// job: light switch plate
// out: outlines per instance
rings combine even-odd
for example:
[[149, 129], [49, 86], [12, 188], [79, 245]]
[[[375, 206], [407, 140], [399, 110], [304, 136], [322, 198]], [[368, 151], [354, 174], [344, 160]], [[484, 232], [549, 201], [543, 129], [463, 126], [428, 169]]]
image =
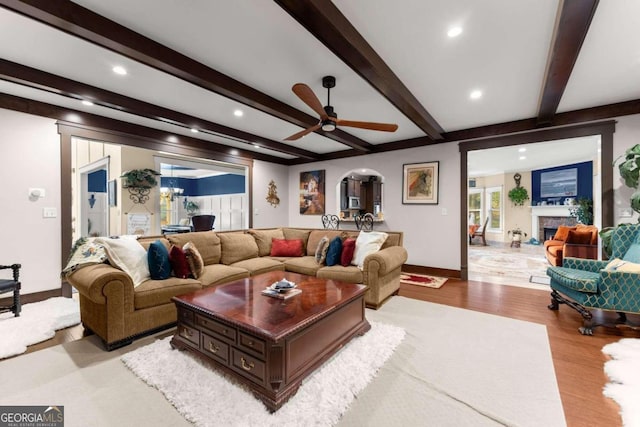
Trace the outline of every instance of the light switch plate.
[[441, 213], [443, 216], [448, 215], [448, 211], [447, 208], [442, 208]]
[[56, 218], [57, 216], [57, 209], [54, 207], [46, 207], [44, 208], [43, 209], [43, 218]]
[[624, 217], [627, 218], [632, 217], [633, 212], [631, 208], [624, 208], [620, 210], [620, 217]]

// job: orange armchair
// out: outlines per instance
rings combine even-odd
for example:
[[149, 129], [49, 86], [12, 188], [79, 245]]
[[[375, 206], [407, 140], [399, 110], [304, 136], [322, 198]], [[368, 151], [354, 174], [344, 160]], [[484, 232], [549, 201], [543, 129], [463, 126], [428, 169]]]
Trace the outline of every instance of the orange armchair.
[[559, 226], [557, 231], [553, 238], [544, 242], [545, 254], [546, 258], [552, 266], [562, 266], [563, 259], [567, 257], [590, 259], [598, 259], [598, 230], [596, 226], [579, 224], [575, 226]]

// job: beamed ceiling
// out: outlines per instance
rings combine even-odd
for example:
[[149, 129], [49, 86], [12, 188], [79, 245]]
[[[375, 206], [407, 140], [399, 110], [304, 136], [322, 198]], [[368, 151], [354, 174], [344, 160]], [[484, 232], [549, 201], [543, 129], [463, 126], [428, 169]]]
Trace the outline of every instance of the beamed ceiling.
[[[640, 2], [583, 0], [402, 0], [271, 1], [83, 0], [76, 1], [0, 0], [0, 52], [0, 107], [42, 115], [73, 124], [110, 129], [226, 155], [286, 164], [296, 164], [448, 142], [488, 137], [640, 113]], [[383, 132], [340, 126], [333, 132], [318, 130], [298, 140], [284, 141], [287, 137], [319, 123], [318, 114], [291, 91], [294, 83], [308, 84], [323, 106], [328, 102], [322, 76], [336, 76], [336, 87], [331, 90], [330, 101], [340, 119], [398, 124], [397, 132]], [[456, 38], [446, 35], [454, 26], [463, 30]], [[127, 75], [114, 74], [113, 66], [125, 67]], [[471, 91], [482, 91], [479, 99], [470, 99]]]

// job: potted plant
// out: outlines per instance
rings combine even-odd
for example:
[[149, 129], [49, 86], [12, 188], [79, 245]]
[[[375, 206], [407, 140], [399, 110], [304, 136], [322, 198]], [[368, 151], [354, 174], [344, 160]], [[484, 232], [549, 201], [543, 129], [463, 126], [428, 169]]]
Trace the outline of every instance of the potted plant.
[[508, 231], [508, 235], [511, 235], [512, 240], [511, 241], [511, 247], [520, 247], [520, 244], [523, 236], [526, 237], [527, 233], [523, 231], [518, 227], [516, 226], [517, 227]]
[[156, 177], [162, 174], [148, 168], [143, 169], [135, 169], [125, 172], [121, 175], [122, 181], [122, 186], [128, 190], [130, 194], [130, 199], [137, 204], [144, 204], [149, 198], [150, 190], [159, 184]]
[[578, 198], [575, 205], [569, 207], [570, 216], [576, 218], [580, 224], [589, 225], [593, 225], [593, 203], [592, 199], [588, 198]]
[[512, 189], [508, 192], [508, 197], [512, 203], [517, 206], [523, 206], [525, 201], [529, 200], [529, 196], [526, 189], [520, 185], [521, 176], [518, 172], [514, 176], [515, 184], [516, 182], [516, 187]]

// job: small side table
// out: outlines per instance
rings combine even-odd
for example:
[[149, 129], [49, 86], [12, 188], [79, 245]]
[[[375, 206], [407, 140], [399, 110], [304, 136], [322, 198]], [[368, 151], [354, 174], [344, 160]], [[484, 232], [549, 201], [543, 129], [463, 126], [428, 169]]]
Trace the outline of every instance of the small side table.
[[19, 317], [21, 311], [20, 294], [21, 284], [19, 280], [19, 271], [22, 265], [18, 264], [14, 264], [10, 265], [0, 265], [0, 270], [5, 269], [13, 269], [13, 279], [0, 279], [0, 294], [13, 291], [13, 304], [9, 306], [0, 306], [0, 312], [12, 311], [16, 317]]

